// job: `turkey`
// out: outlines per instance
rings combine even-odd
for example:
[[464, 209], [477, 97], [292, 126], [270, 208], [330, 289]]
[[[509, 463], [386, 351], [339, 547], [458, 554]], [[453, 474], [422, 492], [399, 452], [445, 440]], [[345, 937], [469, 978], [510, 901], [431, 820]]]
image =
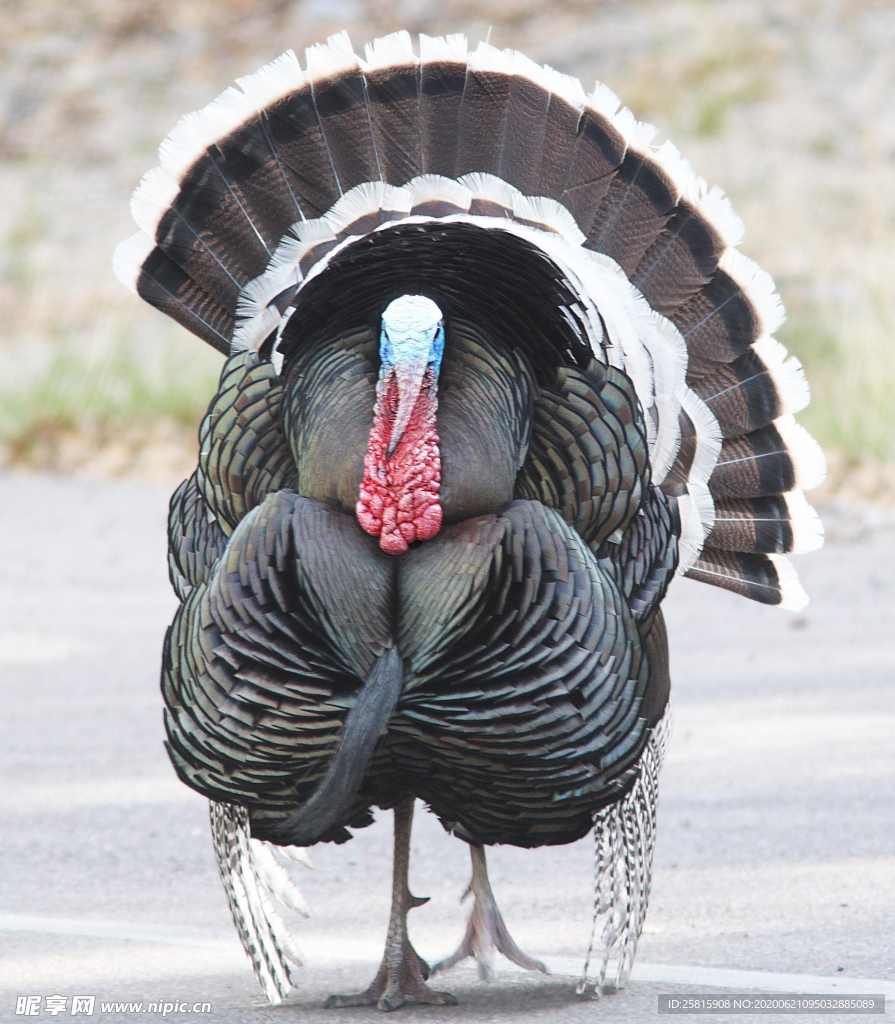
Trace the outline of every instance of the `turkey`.
[[675, 572], [768, 604], [797, 609], [807, 600], [785, 555], [820, 546], [821, 525], [802, 494], [823, 477], [823, 456], [793, 417], [809, 400], [802, 367], [772, 337], [783, 311], [769, 276], [736, 250], [742, 226], [721, 191], [706, 189], [671, 144], [651, 147], [652, 134], [601, 84], [589, 97], [576, 80], [484, 43], [470, 53], [462, 36], [412, 39], [403, 31], [374, 42], [359, 59], [344, 33], [308, 50], [305, 69], [290, 51], [176, 126], [132, 199], [139, 233], [119, 246], [114, 267], [123, 283], [225, 355], [219, 389], [201, 426], [198, 468], [170, 500], [169, 566], [180, 604], [164, 644], [162, 678], [168, 752], [179, 779], [211, 801], [213, 837], [234, 920], [268, 998], [284, 998], [301, 955], [269, 896], [307, 913], [281, 858], [303, 859], [310, 844], [347, 841], [379, 808], [395, 810], [393, 906], [382, 967], [364, 993], [331, 997], [330, 1005], [455, 1002], [427, 984], [431, 971], [407, 939], [406, 914], [421, 903], [406, 884], [414, 801], [421, 800], [471, 850], [473, 909], [463, 943], [437, 970], [473, 956], [486, 976], [497, 951], [529, 970], [545, 969], [508, 935], [488, 881], [485, 848], [500, 842], [526, 848], [575, 842], [593, 829], [598, 853], [593, 941], [582, 983], [595, 994], [625, 986], [649, 896], [658, 776], [670, 722], [668, 646], [660, 604]]

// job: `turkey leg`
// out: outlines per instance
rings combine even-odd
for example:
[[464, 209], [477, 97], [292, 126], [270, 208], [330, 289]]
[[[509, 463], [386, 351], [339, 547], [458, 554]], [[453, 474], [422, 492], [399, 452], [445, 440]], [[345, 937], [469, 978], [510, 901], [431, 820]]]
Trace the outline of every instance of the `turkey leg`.
[[456, 951], [450, 956], [433, 967], [432, 974], [449, 969], [468, 957], [474, 957], [478, 965], [480, 979], [487, 981], [491, 979], [495, 950], [525, 970], [549, 972], [543, 963], [526, 955], [517, 945], [508, 932], [493, 894], [488, 877], [485, 850], [483, 846], [470, 844], [472, 864], [472, 878], [466, 894], [473, 893], [474, 902], [464, 938]]
[[407, 912], [424, 904], [429, 899], [412, 896], [409, 889], [408, 876], [410, 842], [414, 801], [415, 797], [408, 797], [394, 808], [394, 851], [392, 907], [384, 955], [381, 965], [371, 985], [366, 991], [353, 995], [332, 995], [326, 1001], [325, 1008], [375, 1005], [382, 1011], [396, 1010], [410, 1000], [426, 1004], [455, 1005], [457, 1001], [450, 993], [433, 991], [424, 983], [430, 972], [428, 965], [417, 953], [410, 942], [407, 931]]

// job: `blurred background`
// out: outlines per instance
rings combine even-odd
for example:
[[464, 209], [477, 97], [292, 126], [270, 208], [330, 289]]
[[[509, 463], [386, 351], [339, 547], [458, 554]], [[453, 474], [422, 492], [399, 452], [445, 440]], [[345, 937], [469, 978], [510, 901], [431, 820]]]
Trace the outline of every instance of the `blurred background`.
[[473, 47], [483, 37], [581, 78], [588, 90], [599, 77], [641, 118], [659, 125], [658, 143], [670, 136], [704, 178], [725, 188], [748, 227], [743, 250], [773, 273], [789, 313], [780, 338], [806, 365], [815, 400], [801, 418], [830, 453], [831, 475], [820, 498], [888, 502], [895, 497], [895, 146], [895, 3], [864, 0], [624, 0], [77, 0], [1, 0], [0, 16], [0, 464], [95, 475], [138, 475], [166, 483], [190, 471], [196, 426], [213, 391], [221, 357], [130, 294], [112, 277], [111, 258], [116, 242], [134, 231], [127, 202], [142, 174], [156, 163], [156, 146], [181, 115], [207, 104], [225, 85], [289, 48], [301, 49], [347, 26], [359, 53], [369, 40], [400, 27], [432, 34], [463, 31]]

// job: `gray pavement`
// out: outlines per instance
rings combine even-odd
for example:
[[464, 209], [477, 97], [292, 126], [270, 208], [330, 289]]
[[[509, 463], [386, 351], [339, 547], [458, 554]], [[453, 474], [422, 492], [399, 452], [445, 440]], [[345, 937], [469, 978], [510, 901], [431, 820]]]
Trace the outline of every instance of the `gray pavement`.
[[[3, 706], [0, 877], [0, 1022], [28, 1019], [14, 1013], [17, 995], [97, 995], [93, 1021], [161, 1020], [160, 1014], [98, 1008], [101, 1001], [212, 1003], [211, 1013], [173, 1012], [165, 1019], [214, 1022], [366, 1022], [380, 1017], [369, 1010], [323, 1011], [324, 995], [366, 986], [384, 934], [389, 894], [390, 814], [343, 846], [314, 848], [315, 869], [296, 874], [314, 915], [293, 929], [309, 960], [295, 992], [283, 1007], [267, 1008], [233, 934], [211, 852], [205, 801], [178, 784], [165, 757], [157, 679], [161, 638], [175, 607], [165, 570], [166, 489], [132, 482], [93, 482], [5, 474], [0, 476], [0, 663]], [[662, 781], [653, 896], [630, 989], [596, 1004], [579, 1000], [569, 977], [542, 978], [502, 970], [488, 986], [461, 967], [439, 982], [461, 999], [458, 1008], [408, 1007], [401, 1015], [420, 1021], [642, 1021], [656, 1019], [656, 993], [701, 991], [716, 996], [738, 986], [736, 970], [787, 976], [777, 987], [797, 991], [800, 974], [818, 978], [816, 991], [860, 991], [861, 979], [881, 979], [895, 992], [895, 530], [851, 529], [822, 551], [796, 561], [813, 603], [799, 615], [764, 608], [690, 581], [676, 580], [667, 602], [677, 723]], [[588, 839], [568, 847], [533, 851], [497, 848], [489, 854], [494, 888], [516, 940], [532, 954], [582, 963], [590, 926], [592, 856]], [[458, 903], [468, 876], [466, 850], [419, 807], [413, 841], [412, 887], [432, 901], [411, 916], [412, 933], [422, 954], [433, 959], [450, 951], [461, 937], [466, 908]], [[717, 1014], [699, 1020], [742, 1020]]]

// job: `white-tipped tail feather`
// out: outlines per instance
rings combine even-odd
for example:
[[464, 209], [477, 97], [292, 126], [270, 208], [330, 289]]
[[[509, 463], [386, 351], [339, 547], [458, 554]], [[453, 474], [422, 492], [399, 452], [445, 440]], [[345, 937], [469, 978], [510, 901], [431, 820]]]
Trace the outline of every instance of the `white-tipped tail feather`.
[[738, 245], [742, 240], [745, 228], [742, 221], [736, 213], [723, 191], [717, 186], [709, 190], [705, 180], [698, 176], [673, 143], [666, 141], [651, 157], [670, 177], [682, 198], [696, 208], [718, 233], [727, 247]]
[[821, 520], [815, 509], [809, 505], [802, 491], [793, 491], [783, 495], [788, 511], [793, 538], [793, 553], [805, 553], [818, 549], [823, 545], [824, 537], [824, 528]]
[[[648, 123], [638, 121], [632, 112], [626, 107], [622, 107], [610, 119], [613, 126], [623, 137], [629, 149], [645, 155], [652, 156], [652, 143], [657, 131], [656, 127]], [[605, 92], [598, 85], [589, 101], [599, 113], [603, 113], [601, 106], [606, 100]]]
[[588, 100], [580, 81], [576, 78], [563, 74], [546, 64], [543, 68], [546, 84], [552, 95], [558, 96], [579, 112], [583, 110]]
[[[687, 482], [688, 494], [678, 498], [682, 530], [679, 545], [679, 573], [683, 573], [694, 564], [715, 521], [715, 507], [708, 483], [717, 462], [722, 442], [721, 432], [717, 421], [706, 404], [688, 387], [682, 396], [681, 407], [693, 423], [696, 433], [696, 448], [690, 468]], [[698, 522], [698, 531], [693, 524]]]
[[365, 217], [383, 212], [404, 216], [409, 215], [412, 207], [412, 197], [403, 189], [379, 181], [362, 183], [344, 194], [325, 216], [325, 220], [332, 231], [336, 234], [349, 231], [351, 225]]
[[237, 129], [256, 114], [255, 108], [243, 91], [230, 87], [204, 108], [183, 118], [161, 144], [159, 151], [161, 165], [175, 181], [181, 182], [190, 168], [214, 144]]
[[517, 191], [513, 203], [513, 212], [515, 219], [528, 223], [533, 226], [556, 232], [572, 245], [583, 245], [586, 238], [571, 213], [557, 201], [543, 197], [528, 197]]
[[359, 68], [359, 63], [347, 32], [343, 30], [335, 35], [330, 36], [325, 44], [319, 44], [306, 48], [306, 76], [312, 85], [323, 80]]
[[[709, 408], [691, 389], [687, 388], [682, 395], [681, 406], [692, 422], [696, 431], [696, 448], [689, 474], [689, 481], [703, 485], [707, 485], [717, 463], [722, 443], [722, 434], [717, 420]], [[705, 523], [707, 532], [711, 529], [714, 521]]]
[[761, 335], [772, 335], [785, 321], [785, 312], [772, 277], [756, 263], [734, 248], [729, 248], [722, 254], [718, 268], [727, 273], [740, 287], [753, 306], [761, 321]]
[[375, 40], [365, 46], [365, 59], [362, 65], [365, 72], [370, 72], [383, 68], [405, 65], [409, 66], [417, 64], [417, 59], [414, 53], [410, 35], [407, 31], [401, 30]]
[[609, 86], [598, 81], [595, 85], [594, 89], [590, 96], [585, 97], [586, 104], [595, 111], [611, 121], [612, 121], [619, 112], [621, 107], [621, 102], [619, 98]]
[[134, 220], [148, 236], [154, 237], [160, 220], [171, 206], [178, 194], [180, 187], [180, 182], [176, 180], [162, 166], [157, 166], [145, 174], [131, 200], [131, 214]]
[[703, 547], [706, 533], [700, 509], [694, 498], [689, 492], [678, 496], [677, 503], [681, 529], [678, 541], [678, 571], [681, 575], [694, 564]]
[[508, 50], [501, 50], [482, 40], [477, 48], [468, 54], [467, 67], [473, 72], [491, 72], [508, 75], [512, 75], [515, 71], [514, 51]]
[[462, 211], [468, 211], [473, 197], [471, 191], [457, 180], [433, 174], [426, 174], [415, 178], [402, 187], [411, 195], [412, 208], [435, 202], [442, 202], [456, 207]]
[[798, 579], [796, 572], [788, 558], [782, 555], [769, 555], [768, 557], [774, 565], [778, 578], [781, 597], [779, 607], [792, 611], [801, 611], [808, 603], [809, 599]]
[[308, 82], [294, 53], [290, 48], [275, 60], [265, 65], [253, 74], [237, 79], [237, 83], [243, 91], [254, 108], [259, 112], [288, 95], [304, 87]]
[[772, 337], [767, 336], [762, 338], [752, 346], [767, 368], [781, 402], [783, 414], [793, 415], [803, 409], [810, 403], [810, 391], [802, 365], [796, 356], [790, 355], [782, 344]]
[[155, 247], [155, 241], [144, 232], [140, 231], [121, 242], [116, 248], [113, 258], [113, 271], [118, 280], [137, 295], [137, 286], [145, 261]]
[[442, 37], [431, 37], [420, 33], [420, 62], [438, 62], [465, 63], [467, 59], [468, 45], [466, 36], [462, 34], [453, 34]]
[[819, 445], [806, 429], [796, 422], [792, 416], [783, 416], [774, 421], [774, 425], [784, 442], [792, 460], [796, 478], [796, 488], [805, 491], [811, 490], [822, 482], [826, 475], [826, 460]]

